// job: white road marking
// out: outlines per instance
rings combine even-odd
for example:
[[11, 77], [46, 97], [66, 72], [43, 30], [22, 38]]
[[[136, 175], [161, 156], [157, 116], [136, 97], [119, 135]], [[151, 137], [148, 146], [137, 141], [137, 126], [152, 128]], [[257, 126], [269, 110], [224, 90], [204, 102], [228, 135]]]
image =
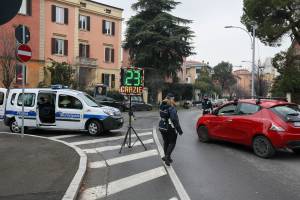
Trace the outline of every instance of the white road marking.
[[106, 192], [105, 190], [106, 186], [99, 186], [91, 188], [86, 189], [82, 194], [79, 199], [86, 200], [94, 200], [105, 197], [107, 192], [107, 196], [112, 195], [125, 190], [136, 186], [155, 179], [163, 176], [168, 175], [167, 174], [164, 167], [160, 167], [153, 169], [143, 172], [121, 179], [108, 183], [107, 190]]
[[99, 186], [91, 188], [89, 188], [83, 191], [79, 197], [79, 200], [95, 200], [106, 196], [106, 185], [102, 186]]
[[168, 200], [178, 200], [178, 198], [176, 197], [174, 197], [172, 198]]
[[111, 166], [127, 162], [132, 161], [149, 157], [158, 155], [158, 154], [157, 150], [150, 150], [148, 151], [142, 152], [129, 155], [119, 157], [106, 160], [106, 162], [106, 163], [103, 161], [101, 161], [93, 162], [89, 163], [89, 167], [92, 168], [101, 168], [106, 167], [106, 164], [107, 163], [110, 167]]
[[[174, 185], [181, 200], [190, 200], [190, 198], [183, 186], [180, 180], [177, 175], [172, 166], [168, 167], [167, 165], [166, 170], [167, 170], [172, 181]], [[163, 148], [162, 145], [161, 145], [156, 132], [156, 128], [154, 126], [153, 129], [153, 136], [158, 148], [158, 150], [161, 156], [165, 155], [164, 154]]]
[[48, 138], [55, 139], [61, 139], [74, 137], [79, 136], [83, 136], [79, 134], [75, 135], [70, 135], [72, 134], [68, 135], [63, 135], [50, 137]]
[[95, 162], [90, 162], [88, 165], [89, 168], [102, 168], [107, 167], [106, 162], [104, 161], [99, 161]]
[[[92, 154], [101, 152], [108, 151], [116, 150], [121, 148], [121, 145], [117, 145], [115, 146], [107, 146], [95, 148], [87, 149], [83, 149], [84, 152], [88, 154]], [[143, 141], [144, 144], [150, 144], [154, 142], [153, 139], [151, 139]], [[138, 146], [143, 145], [139, 142], [140, 141], [136, 142], [134, 146]], [[126, 147], [127, 146], [123, 147], [126, 148]]]
[[[91, 144], [103, 142], [112, 141], [122, 139], [125, 137], [124, 135], [122, 136], [113, 137], [105, 138], [98, 139], [88, 140], [76, 142], [71, 142], [72, 145], [78, 145]], [[147, 132], [143, 133], [137, 135], [142, 136], [152, 135], [152, 132]], [[136, 137], [133, 133], [132, 136], [132, 138], [135, 138]]]

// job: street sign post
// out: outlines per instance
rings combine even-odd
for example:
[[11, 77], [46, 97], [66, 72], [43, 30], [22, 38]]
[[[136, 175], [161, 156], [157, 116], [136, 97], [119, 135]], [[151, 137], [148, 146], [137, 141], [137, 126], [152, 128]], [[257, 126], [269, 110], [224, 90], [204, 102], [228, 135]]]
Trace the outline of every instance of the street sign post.
[[16, 56], [19, 61], [23, 63], [28, 61], [30, 60], [32, 56], [32, 52], [30, 47], [29, 46], [25, 44], [22, 44], [18, 46], [17, 49]]
[[[17, 40], [20, 44], [27, 44], [30, 40], [30, 32], [28, 27], [24, 25], [20, 25], [16, 27], [15, 32], [15, 36]], [[23, 39], [23, 37], [25, 33], [25, 37]]]
[[[24, 44], [20, 44], [17, 49], [16, 56], [21, 63], [22, 61], [22, 115], [21, 113], [22, 119], [22, 123], [21, 134], [23, 138], [24, 132], [24, 114], [25, 116], [24, 109], [25, 89], [25, 70], [26, 66], [24, 63], [30, 60], [32, 55], [32, 53], [31, 49], [28, 45]], [[26, 41], [25, 36], [25, 31], [23, 31], [23, 36], [22, 41]]]

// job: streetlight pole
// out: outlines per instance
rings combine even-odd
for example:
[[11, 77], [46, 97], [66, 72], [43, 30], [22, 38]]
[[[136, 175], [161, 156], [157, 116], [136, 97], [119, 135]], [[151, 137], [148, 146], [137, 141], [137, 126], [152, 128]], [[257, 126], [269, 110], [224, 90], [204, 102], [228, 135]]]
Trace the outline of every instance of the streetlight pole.
[[251, 95], [253, 99], [255, 96], [254, 82], [255, 78], [255, 38], [256, 30], [257, 26], [255, 25], [253, 25], [252, 28], [252, 37], [247, 30], [241, 27], [235, 26], [226, 26], [223, 28], [235, 28], [240, 29], [246, 32], [249, 36], [251, 41], [252, 57], [252, 73], [251, 82], [252, 80], [251, 87]]

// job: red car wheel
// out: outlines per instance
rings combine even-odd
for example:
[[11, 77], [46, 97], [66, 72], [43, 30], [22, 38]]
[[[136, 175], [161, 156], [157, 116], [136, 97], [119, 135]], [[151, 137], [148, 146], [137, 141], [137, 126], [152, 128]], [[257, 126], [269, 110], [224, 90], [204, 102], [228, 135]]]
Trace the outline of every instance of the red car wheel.
[[205, 143], [210, 141], [208, 129], [204, 126], [199, 126], [197, 130], [198, 138], [199, 136], [199, 141]]
[[253, 141], [252, 145], [254, 153], [258, 156], [262, 158], [268, 158], [272, 157], [275, 153], [275, 150], [272, 144], [269, 140], [269, 139], [264, 136], [258, 136], [254, 138]]

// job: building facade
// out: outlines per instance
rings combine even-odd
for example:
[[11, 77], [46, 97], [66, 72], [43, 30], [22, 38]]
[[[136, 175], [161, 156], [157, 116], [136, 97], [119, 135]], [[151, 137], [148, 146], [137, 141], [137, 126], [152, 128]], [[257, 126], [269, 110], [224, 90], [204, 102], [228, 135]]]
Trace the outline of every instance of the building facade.
[[[111, 89], [115, 90], [119, 87], [121, 60], [121, 39], [122, 9], [89, 0], [23, 0], [27, 6], [26, 8], [31, 11], [31, 16], [27, 16], [20, 14], [4, 26], [13, 28], [17, 24], [24, 24], [30, 28], [32, 36], [32, 43], [29, 43], [33, 51], [33, 61], [37, 60], [41, 65], [33, 69], [28, 63], [27, 77], [32, 76], [37, 80], [32, 80], [28, 77], [28, 87], [36, 87], [38, 83], [46, 79], [44, 75], [44, 66], [51, 64], [51, 59], [60, 62], [66, 62], [73, 66], [76, 72], [75, 79], [81, 88], [87, 88], [97, 84], [105, 84]], [[31, 19], [31, 24], [25, 21]]]
[[[23, 0], [22, 5], [19, 12], [16, 17], [15, 17], [10, 21], [4, 25], [0, 26], [0, 32], [2, 40], [6, 37], [10, 39], [15, 37], [15, 28], [20, 24], [24, 25], [28, 27], [30, 32], [30, 40], [28, 43], [32, 50], [32, 59], [26, 63], [26, 70], [25, 79], [26, 87], [33, 87], [37, 86], [40, 81], [42, 81], [40, 76], [40, 72], [44, 65], [44, 56], [41, 50], [42, 45], [42, 38], [40, 30], [41, 23], [40, 18], [40, 0]], [[12, 87], [20, 87], [22, 83], [22, 66], [18, 63], [16, 67], [16, 75]], [[0, 87], [2, 87], [2, 82], [0, 82]], [[0, 80], [2, 77], [0, 75]], [[5, 47], [0, 47], [1, 48]]]
[[210, 72], [211, 74], [212, 70], [208, 63], [205, 63], [203, 60], [202, 62], [196, 61], [184, 61], [183, 66], [182, 64], [182, 69], [178, 74], [179, 79], [181, 83], [183, 83], [194, 84], [196, 80], [201, 78], [201, 73], [202, 75], [203, 70], [208, 70], [209, 74]]
[[246, 69], [242, 69], [238, 70], [235, 70], [233, 73], [235, 77], [237, 82], [236, 85], [236, 92], [238, 97], [250, 97], [251, 95], [251, 87], [252, 79], [251, 72]]

